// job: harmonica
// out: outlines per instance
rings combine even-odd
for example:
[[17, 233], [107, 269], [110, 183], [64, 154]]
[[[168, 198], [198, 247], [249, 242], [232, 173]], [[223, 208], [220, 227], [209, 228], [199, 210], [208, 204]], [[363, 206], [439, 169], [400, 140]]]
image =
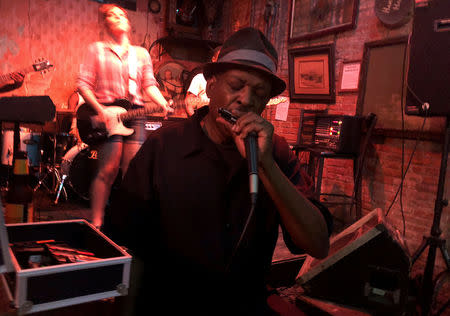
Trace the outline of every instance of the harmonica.
[[219, 108], [218, 111], [219, 115], [227, 121], [232, 124], [235, 124], [238, 118], [235, 116], [229, 111], [223, 108]]

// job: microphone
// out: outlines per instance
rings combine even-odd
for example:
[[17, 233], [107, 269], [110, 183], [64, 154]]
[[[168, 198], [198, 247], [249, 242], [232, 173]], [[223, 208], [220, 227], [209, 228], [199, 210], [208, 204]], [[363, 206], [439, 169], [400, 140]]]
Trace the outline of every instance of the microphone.
[[245, 144], [246, 154], [248, 164], [249, 176], [249, 183], [250, 193], [252, 205], [255, 205], [256, 203], [258, 191], [258, 153], [257, 134], [254, 132], [250, 132], [244, 140]]
[[[250, 132], [244, 140], [248, 164], [249, 176], [249, 184], [251, 200], [252, 206], [255, 206], [257, 198], [258, 190], [258, 153], [257, 134], [254, 132]], [[218, 108], [218, 114], [227, 121], [232, 124], [235, 124], [238, 118], [234, 116], [231, 112], [223, 108]]]

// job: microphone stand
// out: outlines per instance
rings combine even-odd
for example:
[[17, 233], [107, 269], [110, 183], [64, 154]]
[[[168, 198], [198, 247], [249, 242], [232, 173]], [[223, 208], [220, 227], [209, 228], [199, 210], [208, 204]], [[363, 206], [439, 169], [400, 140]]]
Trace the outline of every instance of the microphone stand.
[[[422, 280], [421, 299], [420, 303], [421, 303], [422, 316], [426, 316], [430, 314], [433, 297], [433, 274], [437, 248], [439, 247], [447, 268], [447, 272], [450, 271], [450, 258], [445, 246], [446, 241], [440, 237], [442, 232], [440, 228], [440, 223], [443, 207], [448, 205], [448, 199], [443, 199], [443, 195], [449, 150], [450, 134], [450, 116], [446, 116], [446, 125], [443, 148], [441, 162], [438, 186], [437, 196], [435, 201], [434, 216], [430, 234], [429, 236], [424, 236], [422, 243], [412, 258], [412, 266], [429, 245], [429, 250]], [[436, 280], [436, 285], [439, 280]]]

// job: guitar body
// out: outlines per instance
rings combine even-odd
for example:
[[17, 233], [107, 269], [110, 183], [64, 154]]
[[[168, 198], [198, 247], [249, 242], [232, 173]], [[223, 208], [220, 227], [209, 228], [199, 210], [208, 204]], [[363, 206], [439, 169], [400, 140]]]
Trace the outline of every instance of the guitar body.
[[118, 106], [110, 106], [106, 107], [106, 124], [104, 124], [98, 120], [98, 116], [95, 110], [86, 103], [79, 107], [76, 114], [77, 120], [77, 126], [80, 137], [83, 142], [89, 145], [94, 145], [104, 141], [109, 137], [115, 135], [129, 136], [129, 135], [133, 134], [134, 130], [124, 126], [120, 116], [128, 112], [124, 107]]
[[[161, 106], [150, 101], [144, 102], [148, 105], [142, 108], [126, 110], [132, 108], [132, 104], [127, 99], [120, 99], [115, 101], [112, 106], [107, 106], [105, 109], [106, 122], [104, 123], [99, 121], [96, 111], [86, 103], [79, 106], [76, 113], [77, 121], [77, 126], [80, 137], [83, 142], [89, 145], [94, 145], [106, 140], [110, 136], [116, 135], [129, 136], [135, 131], [123, 125], [123, 122], [134, 118], [143, 117], [153, 113], [162, 112], [163, 110]], [[176, 106], [180, 105], [176, 103], [172, 104]]]

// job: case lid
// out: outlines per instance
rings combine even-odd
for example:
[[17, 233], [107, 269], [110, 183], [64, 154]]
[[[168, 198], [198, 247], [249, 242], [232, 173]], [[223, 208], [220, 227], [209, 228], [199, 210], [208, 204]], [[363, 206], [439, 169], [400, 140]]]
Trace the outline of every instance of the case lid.
[[13, 266], [9, 249], [9, 241], [7, 232], [4, 217], [5, 209], [0, 199], [0, 273], [11, 272], [15, 271]]

